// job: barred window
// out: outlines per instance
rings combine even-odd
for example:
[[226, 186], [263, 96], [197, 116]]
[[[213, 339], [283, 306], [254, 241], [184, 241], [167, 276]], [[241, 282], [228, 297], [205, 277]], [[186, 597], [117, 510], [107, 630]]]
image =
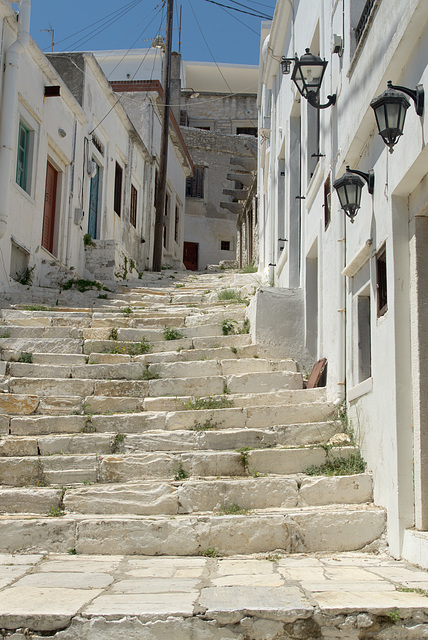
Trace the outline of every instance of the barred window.
[[195, 167], [193, 177], [186, 178], [186, 197], [200, 198], [204, 198], [204, 167]]

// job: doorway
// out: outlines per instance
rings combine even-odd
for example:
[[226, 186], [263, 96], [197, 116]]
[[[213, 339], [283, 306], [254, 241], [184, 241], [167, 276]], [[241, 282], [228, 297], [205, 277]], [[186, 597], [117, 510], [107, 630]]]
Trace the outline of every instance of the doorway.
[[54, 237], [55, 227], [56, 201], [58, 177], [58, 172], [48, 160], [47, 165], [46, 176], [45, 197], [42, 232], [42, 246], [53, 255], [54, 253]]
[[92, 239], [96, 239], [98, 232], [98, 209], [99, 187], [99, 167], [100, 166], [96, 165], [96, 173], [92, 176], [90, 186], [89, 214], [88, 227], [88, 232]]
[[197, 271], [198, 267], [198, 254], [199, 244], [192, 242], [184, 242], [183, 255], [183, 262], [187, 270]]

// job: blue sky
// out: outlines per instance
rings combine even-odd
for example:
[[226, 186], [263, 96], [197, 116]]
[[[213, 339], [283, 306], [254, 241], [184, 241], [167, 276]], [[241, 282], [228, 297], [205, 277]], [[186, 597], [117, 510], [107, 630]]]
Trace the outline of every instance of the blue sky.
[[[51, 33], [42, 30], [52, 27], [54, 31], [55, 51], [143, 48], [149, 46], [151, 41], [159, 32], [164, 36], [166, 10], [161, 0], [67, 0], [32, 0], [31, 35], [43, 50], [51, 51]], [[178, 50], [179, 29], [178, 31], [180, 5], [182, 9], [181, 54], [184, 60], [249, 64], [258, 64], [259, 57], [261, 17], [252, 16], [219, 6], [211, 0], [176, 0], [174, 8], [174, 27], [173, 50]], [[215, 0], [219, 3], [245, 11], [273, 15], [275, 0]]]

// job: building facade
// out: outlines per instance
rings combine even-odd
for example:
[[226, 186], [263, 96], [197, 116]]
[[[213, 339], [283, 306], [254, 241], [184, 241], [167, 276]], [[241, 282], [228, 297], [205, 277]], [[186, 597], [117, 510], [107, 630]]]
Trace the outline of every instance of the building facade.
[[[338, 405], [345, 401], [355, 437], [373, 474], [375, 501], [388, 509], [388, 543], [393, 554], [428, 566], [428, 416], [424, 393], [428, 318], [424, 296], [428, 222], [427, 115], [417, 116], [411, 97], [403, 134], [391, 154], [378, 132], [371, 102], [386, 90], [388, 81], [414, 90], [419, 83], [428, 88], [428, 15], [425, 0], [325, 0], [319, 1], [278, 2], [272, 23], [263, 23], [259, 96], [259, 151], [258, 184], [260, 269], [273, 287], [262, 292], [275, 302], [269, 319], [278, 341], [289, 346], [306, 366], [325, 356], [328, 362], [327, 393]], [[335, 103], [323, 109], [314, 108], [298, 91], [292, 79], [295, 53], [302, 57], [306, 48], [328, 62], [318, 100], [323, 105], [333, 101], [327, 97], [335, 95]], [[364, 173], [374, 172], [374, 193], [370, 193], [363, 178], [361, 206], [352, 224], [341, 208], [334, 185], [348, 167]], [[294, 318], [293, 328], [280, 317], [285, 311]], [[290, 59], [289, 69], [281, 67], [282, 57]]]

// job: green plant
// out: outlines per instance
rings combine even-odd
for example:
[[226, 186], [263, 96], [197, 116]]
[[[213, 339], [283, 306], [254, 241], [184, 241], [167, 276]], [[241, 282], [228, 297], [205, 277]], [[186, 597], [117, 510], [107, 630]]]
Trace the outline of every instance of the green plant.
[[30, 352], [21, 352], [18, 362], [25, 363], [32, 363], [33, 361], [33, 354]]
[[177, 481], [184, 480], [188, 478], [189, 476], [188, 472], [184, 469], [182, 464], [180, 461], [177, 467], [174, 471], [175, 472], [174, 476], [174, 480]]
[[160, 378], [159, 374], [156, 373], [149, 370], [149, 365], [147, 364], [144, 366], [146, 367], [144, 371], [142, 373], [140, 377], [141, 380], [151, 380], [158, 379]]
[[185, 285], [181, 283], [177, 283], [176, 285], [175, 283], [175, 288], [181, 288], [185, 287]]
[[228, 408], [232, 406], [232, 402], [230, 399], [223, 396], [219, 398], [214, 398], [210, 396], [204, 398], [196, 398], [183, 403], [183, 405], [186, 409], [191, 410], [217, 409], [222, 408]]
[[126, 435], [121, 433], [116, 433], [111, 443], [111, 453], [115, 453], [121, 450], [121, 445], [122, 445], [126, 437]]
[[89, 233], [85, 233], [83, 237], [83, 243], [85, 248], [89, 246], [95, 246], [95, 241], [94, 243], [93, 239]]
[[88, 486], [92, 485], [93, 484], [90, 480], [86, 479], [83, 480], [83, 485]]
[[174, 328], [165, 326], [163, 331], [163, 335], [165, 340], [175, 340], [185, 338], [184, 334]]
[[249, 457], [248, 453], [251, 449], [251, 447], [245, 447], [245, 446], [238, 449], [236, 449], [236, 452], [240, 454], [240, 458], [239, 460], [241, 465], [243, 466], [244, 470], [248, 470], [249, 464]]
[[24, 272], [19, 276], [17, 276], [16, 280], [21, 284], [27, 286], [31, 286], [33, 281], [33, 272], [35, 268], [35, 264], [31, 267], [27, 266]]
[[251, 263], [245, 266], [240, 270], [242, 274], [243, 273], [254, 273], [258, 271], [257, 265], [256, 267], [253, 261]]
[[247, 318], [245, 318], [243, 322], [242, 327], [239, 328], [238, 331], [239, 334], [249, 334], [250, 330], [250, 320]]
[[277, 554], [270, 553], [264, 558], [272, 562], [277, 562], [280, 560], [280, 556]]
[[5, 339], [10, 337], [10, 331], [6, 330], [5, 330], [1, 332], [0, 333], [0, 339]]
[[236, 333], [235, 326], [237, 322], [233, 320], [225, 319], [222, 323], [222, 331], [223, 335], [228, 335]]
[[232, 353], [236, 354], [238, 353], [238, 349], [236, 347], [232, 346], [231, 348], [230, 346], [230, 351], [231, 349]]
[[92, 422], [90, 417], [87, 417], [87, 418], [84, 425], [80, 430], [81, 433], [87, 433], [87, 434], [96, 432], [96, 428], [92, 425]]
[[98, 299], [108, 299], [108, 294], [99, 294], [98, 297]]
[[201, 552], [201, 554], [203, 557], [207, 557], [214, 558], [219, 557], [219, 555], [216, 551], [214, 547], [210, 547], [205, 550], [206, 551]]
[[421, 588], [418, 588], [404, 587], [401, 586], [397, 588], [397, 591], [402, 592], [407, 592], [416, 593], [423, 596], [428, 597], [428, 591]]
[[135, 263], [133, 259], [130, 259], [129, 267], [130, 271], [137, 270], [136, 267]]
[[387, 616], [393, 624], [394, 624], [398, 623], [401, 617], [401, 613], [399, 609], [395, 608], [386, 614]]
[[65, 515], [65, 514], [64, 510], [59, 507], [51, 507], [49, 512], [48, 517], [61, 517]]
[[238, 504], [234, 503], [230, 505], [223, 505], [220, 510], [219, 513], [221, 515], [248, 515], [250, 512], [250, 510], [245, 508], [241, 508]]
[[228, 388], [227, 383], [224, 383], [223, 388], [223, 394], [229, 394], [230, 392]]
[[61, 285], [63, 290], [68, 290], [74, 288], [83, 293], [91, 289], [95, 289], [99, 290], [110, 291], [107, 287], [103, 286], [101, 282], [91, 280], [83, 279], [70, 279]]
[[33, 305], [28, 305], [23, 307], [23, 310], [32, 311], [48, 311], [50, 310], [48, 306], [35, 304]]
[[133, 312], [133, 309], [130, 307], [125, 307], [121, 309], [120, 308], [120, 312], [129, 317]]
[[118, 329], [113, 327], [110, 331], [108, 337], [108, 339], [116, 341], [118, 340]]
[[203, 431], [212, 429], [216, 429], [219, 424], [218, 422], [213, 422], [212, 418], [208, 418], [202, 423], [201, 423], [196, 420], [195, 420], [193, 425], [190, 429], [198, 431]]
[[78, 553], [75, 548], [71, 548], [69, 549], [68, 549], [67, 553], [70, 555], [77, 555]]
[[349, 454], [348, 458], [340, 457], [331, 457], [329, 454], [329, 450], [327, 448], [326, 453], [327, 458], [325, 463], [319, 466], [311, 466], [303, 472], [308, 475], [315, 476], [317, 475], [336, 476], [360, 474], [365, 472], [366, 464], [359, 451]]

